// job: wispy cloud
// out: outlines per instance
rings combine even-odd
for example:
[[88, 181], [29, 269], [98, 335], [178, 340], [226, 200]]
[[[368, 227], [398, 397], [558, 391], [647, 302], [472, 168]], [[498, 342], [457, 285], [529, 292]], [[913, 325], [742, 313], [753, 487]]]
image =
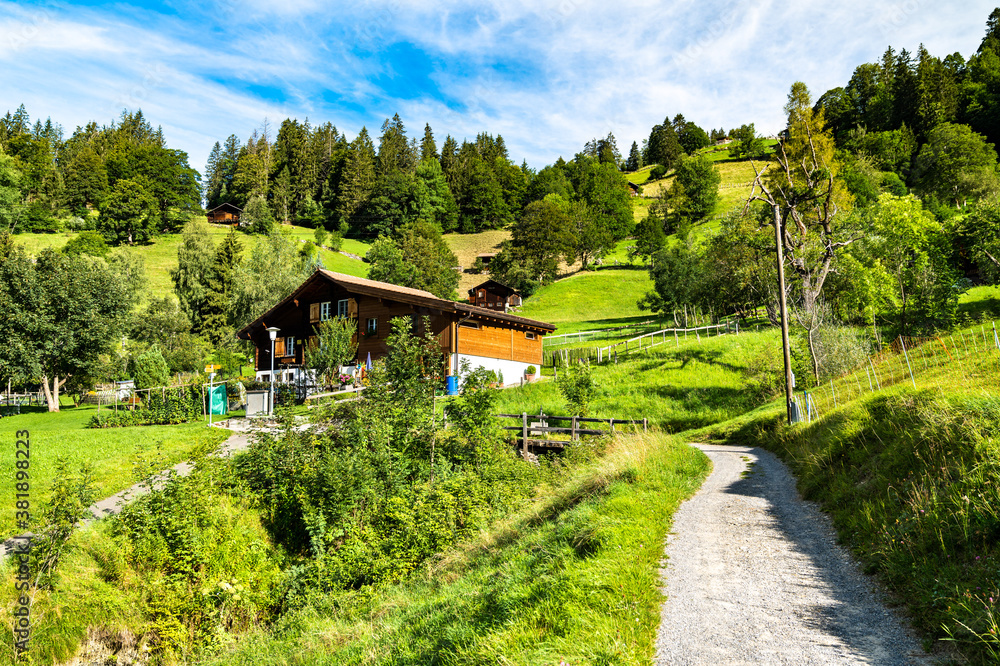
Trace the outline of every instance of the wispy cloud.
[[847, 82], [855, 65], [876, 59], [889, 44], [914, 50], [921, 41], [936, 55], [975, 50], [993, 3], [952, 0], [900, 0], [895, 4], [856, 0], [828, 3], [787, 0], [637, 0], [612, 5], [589, 0], [442, 1], [431, 7], [421, 0], [371, 0], [333, 5], [319, 0], [199, 2], [176, 0], [167, 6], [18, 3], [0, 1], [0, 101], [12, 109], [23, 101], [34, 116], [49, 116], [71, 128], [90, 120], [107, 123], [124, 108], [142, 108], [153, 123], [162, 125], [170, 143], [189, 152], [193, 166], [201, 168], [212, 144], [233, 132], [244, 138], [267, 117], [276, 126], [284, 116], [330, 121], [353, 136], [363, 124], [376, 131], [383, 119], [398, 111], [414, 136], [429, 122], [437, 134], [472, 138], [479, 130], [503, 134], [513, 157], [538, 167], [578, 151], [586, 139], [614, 132], [623, 151], [646, 136], [651, 126], [679, 112], [708, 129], [756, 122], [758, 129], [773, 133], [783, 126], [781, 109], [791, 82], [804, 80], [815, 95]]

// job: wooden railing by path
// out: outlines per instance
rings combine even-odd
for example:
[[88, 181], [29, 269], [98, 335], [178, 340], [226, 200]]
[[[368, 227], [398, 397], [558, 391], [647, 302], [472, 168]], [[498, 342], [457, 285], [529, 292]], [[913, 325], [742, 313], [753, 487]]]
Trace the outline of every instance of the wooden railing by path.
[[[572, 442], [578, 440], [580, 436], [598, 436], [614, 433], [616, 424], [620, 426], [629, 425], [642, 425], [644, 431], [648, 430], [648, 420], [613, 419], [603, 419], [575, 416], [531, 415], [524, 412], [520, 414], [497, 414], [498, 418], [521, 419], [520, 426], [506, 426], [501, 428], [506, 431], [520, 431], [522, 454], [526, 459], [529, 445], [539, 449], [561, 449], [565, 447], [566, 440], [532, 439], [530, 435], [543, 434], [570, 434]], [[598, 424], [609, 423], [609, 430], [581, 427], [581, 424]], [[551, 421], [569, 422], [571, 427], [551, 427], [547, 424]]]

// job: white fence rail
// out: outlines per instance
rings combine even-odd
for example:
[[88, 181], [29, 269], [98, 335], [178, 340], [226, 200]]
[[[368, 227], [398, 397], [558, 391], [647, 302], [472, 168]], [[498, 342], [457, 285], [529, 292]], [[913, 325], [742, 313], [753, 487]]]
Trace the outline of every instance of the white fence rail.
[[[620, 352], [626, 355], [632, 352], [668, 343], [668, 336], [672, 337], [676, 346], [680, 345], [681, 336], [686, 340], [689, 333], [693, 333], [700, 343], [702, 330], [709, 338], [712, 331], [716, 331], [716, 336], [731, 333], [739, 334], [739, 321], [735, 320], [713, 325], [709, 325], [692, 328], [670, 328], [642, 335], [602, 348], [597, 349], [599, 363], [611, 358], [613, 354]], [[650, 341], [645, 344], [645, 340]]]

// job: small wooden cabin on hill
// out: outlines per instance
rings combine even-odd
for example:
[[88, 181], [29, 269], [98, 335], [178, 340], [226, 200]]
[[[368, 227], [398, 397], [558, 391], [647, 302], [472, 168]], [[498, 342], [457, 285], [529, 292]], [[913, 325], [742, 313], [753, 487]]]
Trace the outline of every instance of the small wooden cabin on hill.
[[529, 365], [540, 366], [542, 362], [542, 337], [556, 329], [554, 325], [508, 314], [504, 312], [438, 298], [428, 292], [319, 269], [291, 294], [238, 332], [237, 338], [253, 341], [257, 380], [270, 380], [271, 344], [267, 327], [280, 328], [275, 343], [275, 380], [280, 381], [308, 381], [303, 352], [306, 345], [316, 344], [314, 325], [333, 317], [344, 317], [353, 320], [357, 328], [357, 360], [363, 363], [370, 355], [373, 361], [388, 352], [386, 340], [390, 332], [390, 321], [397, 317], [409, 317], [416, 333], [422, 335], [425, 315], [448, 363], [449, 374], [460, 375], [463, 361], [468, 361], [470, 370], [482, 367], [501, 374], [507, 384], [518, 383]]
[[469, 302], [473, 305], [484, 308], [506, 312], [509, 308], [518, 307], [522, 304], [522, 298], [516, 290], [496, 281], [491, 279], [468, 290]]
[[242, 211], [239, 207], [227, 202], [220, 205], [207, 212], [207, 221], [211, 224], [221, 224], [238, 225], [241, 217]]

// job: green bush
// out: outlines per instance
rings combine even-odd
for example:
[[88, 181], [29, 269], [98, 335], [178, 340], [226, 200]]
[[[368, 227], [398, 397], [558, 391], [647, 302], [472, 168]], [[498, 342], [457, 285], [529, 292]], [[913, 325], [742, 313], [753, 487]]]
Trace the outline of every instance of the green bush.
[[585, 416], [589, 415], [590, 403], [595, 391], [595, 387], [589, 363], [578, 362], [563, 368], [558, 372], [557, 384], [561, 393], [567, 402], [570, 410], [576, 415]]
[[655, 165], [651, 170], [649, 180], [658, 180], [664, 178], [668, 170], [666, 166], [660, 165]]
[[145, 394], [145, 403], [130, 409], [105, 409], [93, 415], [89, 424], [89, 428], [107, 428], [146, 425], [165, 425], [182, 423], [201, 418], [203, 411], [201, 388], [195, 386], [170, 388], [160, 392], [153, 391]]
[[137, 389], [155, 388], [167, 386], [170, 382], [170, 373], [169, 368], [160, 351], [158, 345], [154, 344], [132, 361], [130, 369]]
[[[140, 586], [144, 591], [141, 613], [147, 620], [146, 635], [155, 655], [173, 662], [201, 647], [214, 646], [220, 639], [271, 623], [277, 610], [282, 578], [280, 555], [271, 547], [252, 510], [244, 502], [220, 491], [229, 487], [232, 479], [227, 462], [202, 456], [189, 478], [171, 477], [162, 488], [136, 498], [112, 522], [114, 552], [99, 553], [103, 579], [121, 586]], [[144, 485], [152, 486], [152, 476], [146, 475]]]

